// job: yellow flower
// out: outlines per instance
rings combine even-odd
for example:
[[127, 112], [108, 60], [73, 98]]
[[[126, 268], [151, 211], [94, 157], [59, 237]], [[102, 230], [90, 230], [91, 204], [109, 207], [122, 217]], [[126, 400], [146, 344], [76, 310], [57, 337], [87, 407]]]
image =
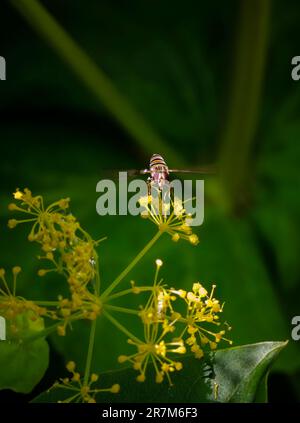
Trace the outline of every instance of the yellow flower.
[[192, 227], [189, 225], [192, 215], [187, 213], [181, 200], [177, 198], [170, 198], [167, 202], [163, 200], [160, 191], [155, 199], [150, 196], [142, 197], [138, 200], [143, 210], [140, 215], [144, 218], [147, 218], [155, 224], [161, 232], [165, 232], [169, 234], [174, 242], [176, 242], [180, 239], [184, 239], [188, 241], [193, 245], [197, 245], [199, 241], [198, 236], [192, 233]]
[[[181, 335], [182, 339], [186, 335], [188, 335], [185, 340], [186, 344], [189, 345], [196, 358], [201, 358], [203, 355], [203, 347], [208, 344], [211, 350], [215, 350], [222, 339], [232, 345], [232, 341], [224, 337], [225, 333], [225, 330], [221, 330], [217, 332], [213, 332], [213, 331], [204, 327], [204, 325], [209, 324], [217, 326], [220, 326], [218, 313], [222, 313], [223, 309], [218, 300], [213, 297], [216, 286], [213, 285], [209, 297], [207, 291], [199, 282], [193, 284], [192, 291], [187, 292], [186, 296], [179, 295], [179, 291], [172, 290], [173, 293], [183, 298], [186, 304], [186, 315], [180, 319], [186, 325]], [[232, 328], [228, 328], [229, 331]]]
[[22, 193], [17, 189], [15, 193], [13, 194], [14, 198], [14, 199], [21, 200], [23, 196], [23, 193]]
[[72, 392], [72, 395], [63, 400], [57, 402], [64, 403], [78, 402], [87, 403], [96, 403], [96, 396], [100, 393], [106, 392], [117, 393], [120, 391], [120, 384], [115, 384], [108, 388], [93, 388], [93, 384], [98, 381], [99, 377], [97, 374], [93, 373], [90, 377], [88, 382], [85, 382], [82, 378], [79, 372], [76, 371], [76, 365], [74, 361], [69, 361], [66, 366], [67, 370], [71, 373], [71, 377], [63, 378], [56, 382], [49, 391], [53, 389], [60, 389]]
[[8, 226], [11, 230], [12, 229], [18, 225], [16, 224], [20, 223], [15, 219], [10, 219], [8, 222]]

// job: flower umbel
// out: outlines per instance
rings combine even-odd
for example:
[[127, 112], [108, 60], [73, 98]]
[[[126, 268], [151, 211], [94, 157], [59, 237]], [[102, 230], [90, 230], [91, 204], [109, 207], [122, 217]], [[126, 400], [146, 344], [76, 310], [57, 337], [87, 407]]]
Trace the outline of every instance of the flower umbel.
[[175, 359], [174, 355], [178, 354], [183, 355], [186, 351], [183, 339], [170, 339], [170, 334], [175, 330], [176, 316], [174, 312], [171, 318], [166, 316], [166, 309], [172, 310], [170, 302], [176, 298], [167, 297], [167, 292], [161, 285], [162, 280], [158, 282], [158, 276], [159, 270], [162, 265], [162, 261], [158, 259], [156, 262], [156, 271], [153, 285], [153, 289], [145, 307], [139, 312], [144, 328], [144, 340], [139, 340], [138, 338], [128, 339], [128, 343], [137, 347], [137, 352], [130, 356], [120, 355], [118, 361], [121, 363], [128, 361], [132, 363], [134, 369], [140, 371], [136, 381], [143, 382], [146, 380], [147, 367], [151, 363], [154, 367], [157, 383], [161, 383], [166, 375], [170, 385], [172, 384], [170, 373], [183, 369], [182, 363]]
[[141, 197], [139, 200], [140, 205], [144, 209], [141, 214], [142, 218], [147, 218], [155, 224], [161, 232], [165, 232], [169, 234], [174, 242], [176, 242], [182, 239], [188, 240], [191, 244], [196, 245], [198, 244], [199, 240], [197, 235], [193, 233], [190, 224], [192, 218], [191, 214], [187, 213], [183, 203], [181, 199], [175, 197], [173, 200], [171, 196], [168, 196], [167, 202], [164, 195], [159, 192], [156, 198], [149, 195], [145, 197]]
[[164, 339], [167, 334], [173, 331], [172, 322], [165, 322], [164, 329], [160, 332], [159, 323], [144, 323], [145, 327], [145, 340], [137, 342], [136, 340], [128, 339], [128, 343], [135, 346], [138, 351], [134, 354], [129, 356], [123, 355], [119, 356], [118, 361], [121, 363], [128, 361], [132, 363], [134, 369], [139, 371], [139, 375], [137, 377], [137, 381], [142, 382], [146, 381], [146, 375], [148, 366], [151, 362], [154, 367], [156, 375], [156, 382], [161, 383], [166, 375], [170, 385], [173, 385], [169, 374], [183, 368], [182, 363], [169, 356], [171, 354], [185, 354], [186, 350], [183, 340], [170, 340], [169, 342]]
[[84, 383], [83, 379], [79, 372], [76, 371], [76, 365], [74, 361], [69, 361], [66, 366], [67, 370], [71, 373], [71, 376], [66, 378], [61, 379], [52, 386], [49, 391], [52, 389], [62, 389], [70, 392], [70, 396], [65, 399], [57, 402], [64, 403], [69, 403], [73, 402], [78, 403], [96, 403], [96, 398], [97, 394], [107, 392], [114, 393], [118, 393], [120, 390], [120, 386], [117, 384], [112, 385], [110, 388], [95, 388], [91, 386], [99, 380], [99, 375], [95, 374], [96, 373], [91, 374], [89, 381], [86, 383]]
[[[214, 351], [217, 347], [217, 345], [222, 339], [232, 345], [232, 341], [224, 337], [225, 333], [225, 329], [215, 332], [202, 326], [208, 324], [219, 326], [221, 325], [218, 314], [223, 311], [223, 305], [221, 306], [218, 300], [213, 297], [216, 286], [213, 285], [209, 296], [206, 289], [198, 282], [193, 284], [192, 291], [187, 292], [170, 290], [175, 294], [180, 296], [185, 302], [186, 306], [186, 315], [179, 320], [185, 324], [185, 328], [181, 334], [181, 337], [188, 336], [185, 340], [185, 344], [189, 345], [196, 358], [200, 358], [204, 355], [203, 348], [205, 345], [209, 345], [210, 349]], [[231, 329], [227, 324], [227, 330]]]
[[[194, 283], [191, 291], [180, 289], [169, 288], [162, 284], [162, 279], [158, 279], [159, 270], [162, 265], [162, 260], [156, 260], [156, 272], [151, 293], [145, 305], [138, 314], [141, 318], [144, 328], [144, 340], [133, 337], [127, 341], [137, 348], [137, 352], [130, 356], [120, 355], [118, 361], [122, 363], [128, 361], [132, 363], [134, 368], [140, 372], [136, 380], [143, 382], [146, 378], [148, 365], [152, 362], [156, 375], [156, 382], [161, 383], [166, 376], [171, 385], [170, 373], [182, 369], [182, 363], [173, 358], [173, 354], [186, 354], [186, 344], [198, 359], [202, 358], [204, 354], [203, 348], [208, 345], [212, 351], [217, 348], [218, 343], [223, 340], [232, 345], [232, 341], [224, 337], [225, 329], [214, 332], [209, 326], [220, 326], [219, 315], [223, 309], [218, 300], [214, 298], [215, 284], [209, 296], [207, 291], [199, 282]], [[134, 287], [136, 293], [140, 293], [138, 287]], [[186, 308], [186, 312], [182, 312], [182, 308]], [[227, 324], [227, 330], [232, 329]]]
[[66, 279], [68, 283], [70, 294], [69, 298], [59, 297], [56, 313], [56, 318], [61, 319], [62, 323], [58, 328], [58, 333], [65, 336], [65, 330], [70, 320], [87, 319], [94, 320], [99, 314], [101, 310], [100, 301], [93, 285], [98, 276], [96, 263], [97, 255], [95, 248], [99, 242], [93, 240], [81, 227], [79, 223], [73, 215], [67, 212], [69, 205], [69, 198], [62, 199], [51, 204], [45, 209], [43, 197], [33, 195], [26, 187], [22, 193], [19, 189], [14, 193], [14, 197], [20, 204], [11, 203], [8, 210], [20, 212], [28, 216], [27, 219], [20, 220], [12, 219], [7, 223], [11, 229], [20, 223], [31, 223], [32, 227], [28, 237], [29, 241], [37, 242], [41, 247], [43, 254], [37, 258], [47, 261], [52, 267], [40, 269], [37, 274], [41, 277], [52, 271], [62, 274]]

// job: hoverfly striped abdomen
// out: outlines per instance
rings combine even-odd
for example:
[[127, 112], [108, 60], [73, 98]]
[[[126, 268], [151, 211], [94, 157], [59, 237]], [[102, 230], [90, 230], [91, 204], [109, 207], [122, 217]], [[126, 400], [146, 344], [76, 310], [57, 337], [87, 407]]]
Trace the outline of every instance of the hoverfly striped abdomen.
[[157, 154], [153, 154], [150, 160], [150, 175], [149, 182], [156, 183], [160, 189], [162, 189], [163, 185], [167, 183], [168, 185], [169, 181], [169, 171], [165, 161], [161, 155]]
[[166, 162], [165, 161], [161, 155], [157, 154], [153, 154], [151, 158], [150, 159], [150, 170], [153, 167], [158, 167], [156, 166], [167, 168]]

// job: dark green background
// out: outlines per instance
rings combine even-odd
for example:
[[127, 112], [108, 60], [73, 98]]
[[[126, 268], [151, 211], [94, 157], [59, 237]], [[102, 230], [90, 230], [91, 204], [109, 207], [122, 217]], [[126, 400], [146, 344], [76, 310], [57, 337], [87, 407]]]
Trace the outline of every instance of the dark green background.
[[[244, 181], [238, 192], [231, 200], [231, 212], [224, 207], [223, 179], [220, 184], [208, 177], [204, 226], [195, 229], [202, 242], [196, 248], [183, 242], [175, 245], [165, 236], [122, 284], [126, 287], [131, 277], [140, 283], [151, 282], [154, 270], [153, 263], [159, 256], [164, 262], [162, 273], [165, 281], [177, 287], [189, 287], [197, 279], [209, 287], [213, 283], [217, 283], [217, 296], [226, 302], [225, 317], [233, 325], [232, 338], [236, 344], [290, 339], [290, 343], [273, 370], [269, 383], [271, 401], [300, 401], [300, 343], [291, 340], [291, 318], [300, 314], [299, 287], [299, 236], [300, 84], [291, 79], [291, 58], [299, 53], [299, 1], [271, 1], [268, 41], [260, 100], [252, 127], [247, 126], [249, 90], [245, 90], [244, 102], [236, 109], [235, 122], [239, 122], [237, 149], [232, 152], [232, 169], [237, 168], [236, 178]], [[11, 232], [6, 226], [10, 196], [16, 187], [29, 187], [50, 201], [67, 196], [72, 198], [72, 211], [94, 238], [109, 236], [99, 249], [103, 285], [107, 285], [116, 276], [155, 233], [155, 228], [149, 223], [133, 217], [98, 217], [95, 210], [96, 196], [95, 187], [103, 169], [124, 168], [144, 168], [149, 158], [150, 144], [146, 151], [133, 140], [46, 43], [27, 24], [9, 2], [2, 2], [0, 20], [0, 54], [7, 59], [7, 81], [0, 82], [1, 181], [0, 204], [0, 265], [7, 268], [18, 263], [24, 270], [19, 279], [20, 294], [34, 298], [55, 297], [61, 281], [40, 279], [36, 274], [38, 268], [37, 249], [26, 241], [27, 228], [19, 226]], [[218, 161], [235, 83], [236, 49], [241, 19], [251, 28], [243, 48], [254, 58], [258, 45], [251, 30], [258, 18], [257, 1], [105, 1], [68, 1], [53, 0], [42, 2], [64, 27], [106, 73], [129, 101], [190, 167]], [[77, 325], [68, 338], [51, 337], [52, 360], [48, 373], [35, 393], [47, 387], [64, 372], [63, 365], [69, 358], [84, 363], [83, 347], [89, 328], [85, 322]], [[99, 325], [93, 369], [100, 371], [117, 367], [116, 356], [127, 348], [125, 338], [104, 321]], [[248, 133], [252, 132], [247, 167], [239, 168], [239, 156]], [[241, 17], [240, 9], [251, 2], [253, 6], [248, 18]], [[5, 392], [0, 398], [24, 401], [28, 399]]]

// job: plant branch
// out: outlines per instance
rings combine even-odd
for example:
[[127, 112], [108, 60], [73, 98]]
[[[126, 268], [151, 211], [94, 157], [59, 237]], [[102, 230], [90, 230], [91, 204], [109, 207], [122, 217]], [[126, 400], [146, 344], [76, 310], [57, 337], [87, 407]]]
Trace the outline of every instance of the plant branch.
[[94, 348], [95, 338], [96, 329], [97, 319], [96, 319], [92, 321], [90, 335], [89, 339], [89, 343], [87, 357], [85, 370], [84, 379], [84, 385], [87, 385], [89, 381], [90, 374]]
[[106, 303], [112, 300], [119, 298], [126, 295], [131, 294], [137, 295], [140, 293], [149, 291], [153, 291], [153, 286], [138, 286], [135, 288], [139, 291], [138, 292], [134, 292], [134, 288], [130, 288], [116, 293], [111, 295], [110, 294], [108, 298], [106, 298]]
[[107, 319], [111, 321], [118, 329], [131, 339], [138, 343], [141, 343], [141, 341], [136, 337], [121, 324], [113, 317], [107, 312], [104, 311], [103, 314]]
[[105, 307], [105, 309], [108, 309], [113, 311], [117, 311], [122, 313], [129, 314], [138, 315], [140, 311], [139, 310], [127, 308], [119, 306], [109, 305], [111, 304], [106, 304]]
[[105, 299], [127, 275], [132, 269], [141, 259], [146, 253], [155, 243], [160, 237], [163, 233], [159, 230], [155, 235], [147, 244], [130, 263], [121, 273], [109, 286], [103, 293], [101, 296], [102, 301], [106, 300]]
[[232, 75], [232, 85], [229, 93], [230, 99], [227, 117], [222, 133], [219, 161], [219, 167], [221, 180], [229, 208], [233, 210], [239, 201], [242, 190], [247, 184], [248, 178], [251, 174], [250, 159], [258, 122], [259, 108], [266, 57], [270, 14], [270, 0], [244, 0], [241, 4], [239, 25], [237, 33], [237, 42], [235, 55], [236, 59]]

